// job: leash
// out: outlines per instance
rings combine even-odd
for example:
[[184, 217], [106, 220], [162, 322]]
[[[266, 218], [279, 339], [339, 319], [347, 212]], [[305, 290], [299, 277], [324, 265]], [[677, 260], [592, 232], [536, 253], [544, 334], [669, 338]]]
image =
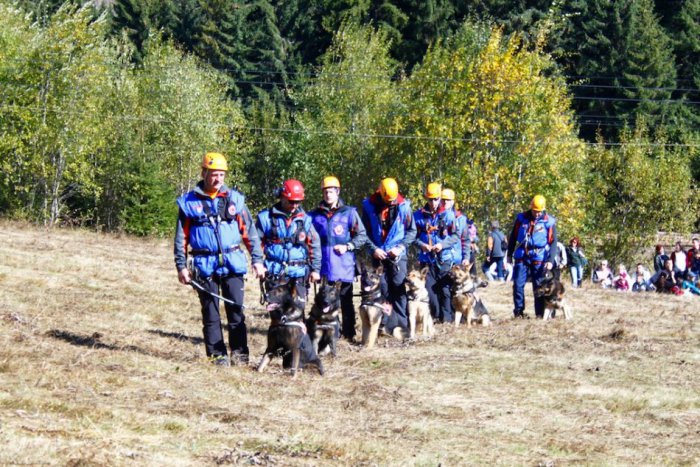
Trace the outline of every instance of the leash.
[[[200, 284], [196, 280], [190, 279], [190, 284], [194, 288], [211, 296], [220, 299], [226, 303], [234, 305], [239, 306], [237, 303], [220, 295], [210, 291], [206, 289]], [[242, 309], [246, 307], [244, 305], [240, 305]]]

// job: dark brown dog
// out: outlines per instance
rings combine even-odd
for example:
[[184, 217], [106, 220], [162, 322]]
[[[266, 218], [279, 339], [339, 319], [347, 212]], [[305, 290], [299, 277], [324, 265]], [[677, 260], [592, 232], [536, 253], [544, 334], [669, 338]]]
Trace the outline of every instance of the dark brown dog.
[[341, 306], [340, 303], [340, 292], [341, 282], [336, 282], [334, 286], [328, 285], [325, 278], [315, 296], [313, 305], [306, 323], [308, 333], [313, 343], [314, 349], [317, 354], [321, 355], [328, 349], [334, 358], [336, 355], [336, 351], [337, 337], [339, 333], [339, 325], [338, 318]]
[[315, 365], [322, 376], [324, 371], [321, 361], [314, 350], [308, 335], [303, 321], [304, 315], [304, 304], [297, 298], [295, 287], [291, 287], [285, 282], [274, 287], [265, 295], [268, 302], [267, 309], [270, 315], [271, 322], [267, 336], [267, 347], [256, 371], [263, 372], [273, 356], [279, 355], [283, 356], [283, 368], [291, 370], [294, 378], [298, 370], [308, 364]]
[[534, 289], [534, 293], [535, 297], [544, 299], [545, 309], [543, 318], [545, 321], [555, 317], [557, 311], [561, 310], [567, 320], [572, 318], [573, 314], [570, 308], [564, 299], [565, 289], [562, 283], [556, 279], [554, 275], [551, 271], [547, 271], [539, 283]]

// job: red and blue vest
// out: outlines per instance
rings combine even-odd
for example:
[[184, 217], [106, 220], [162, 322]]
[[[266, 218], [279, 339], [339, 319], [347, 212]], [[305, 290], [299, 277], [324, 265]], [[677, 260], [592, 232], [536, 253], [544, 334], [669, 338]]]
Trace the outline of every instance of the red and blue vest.
[[545, 212], [536, 220], [532, 219], [527, 215], [529, 211], [518, 214], [515, 221], [516, 235], [516, 248], [513, 255], [513, 259], [529, 262], [543, 262], [548, 258], [553, 238], [553, 229], [556, 222], [556, 219]]
[[247, 257], [240, 247], [242, 237], [238, 223], [241, 206], [244, 206], [244, 196], [235, 190], [231, 190], [213, 199], [194, 190], [178, 198], [177, 203], [180, 209], [189, 220], [189, 231], [187, 238], [193, 258], [193, 263], [202, 277], [209, 277], [213, 275], [224, 276], [231, 274], [245, 274], [247, 270]]
[[398, 212], [394, 221], [385, 238], [383, 236], [380, 214], [377, 210], [375, 205], [371, 202], [370, 198], [366, 198], [363, 202], [363, 210], [370, 222], [368, 237], [377, 247], [385, 251], [397, 246], [402, 245], [406, 234], [405, 227], [407, 220], [411, 218], [412, 213], [409, 200], [405, 200], [397, 205]]
[[293, 278], [303, 277], [307, 275], [309, 264], [309, 237], [312, 225], [311, 217], [304, 211], [300, 209], [290, 217], [275, 208], [271, 207], [262, 211], [258, 215], [258, 223], [264, 234], [263, 238], [264, 264], [269, 274], [276, 275], [284, 274], [288, 277]]

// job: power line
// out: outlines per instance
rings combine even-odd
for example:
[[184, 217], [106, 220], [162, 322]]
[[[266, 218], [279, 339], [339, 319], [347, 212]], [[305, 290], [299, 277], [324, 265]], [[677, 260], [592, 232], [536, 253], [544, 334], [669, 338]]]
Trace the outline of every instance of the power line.
[[[230, 125], [213, 123], [207, 126], [211, 128], [223, 128], [233, 130], [244, 130], [253, 132], [286, 133], [326, 136], [398, 140], [426, 141], [439, 143], [454, 142], [463, 142], [481, 144], [521, 144], [525, 143], [539, 145], [575, 145], [598, 146], [598, 143], [591, 143], [580, 140], [573, 136], [567, 140], [553, 140], [541, 139], [537, 140], [515, 139], [499, 139], [495, 138], [420, 136], [416, 135], [349, 132], [326, 130], [310, 130], [294, 128], [278, 128], [242, 125]], [[669, 147], [700, 148], [700, 143], [628, 143], [603, 143], [607, 146]], [[143, 117], [105, 115], [101, 117], [121, 121], [146, 121], [154, 123], [181, 123], [169, 119], [156, 117]], [[55, 110], [50, 110], [56, 114], [77, 115], [84, 113], [78, 110]], [[9, 107], [22, 108], [28, 110], [43, 111], [41, 107], [10, 106], [0, 104], [0, 108], [4, 109]]]

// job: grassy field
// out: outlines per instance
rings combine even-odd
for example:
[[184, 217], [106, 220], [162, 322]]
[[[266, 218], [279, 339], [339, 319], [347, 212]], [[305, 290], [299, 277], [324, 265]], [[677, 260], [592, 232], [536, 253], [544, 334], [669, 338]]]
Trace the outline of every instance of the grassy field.
[[0, 464], [121, 465], [463, 465], [467, 464], [546, 465], [586, 464], [603, 465], [700, 465], [700, 298], [625, 294], [588, 288], [568, 292], [575, 314], [573, 321], [511, 320], [511, 286], [494, 284], [483, 292], [496, 323], [491, 328], [457, 329], [439, 325], [435, 339], [404, 343], [383, 339], [371, 352], [342, 342], [336, 360], [326, 360], [327, 376], [306, 372], [292, 381], [277, 358], [263, 375], [252, 370], [264, 348], [267, 322], [258, 301], [257, 282], [247, 281], [247, 315], [252, 362], [250, 367], [221, 368], [206, 363], [196, 293], [177, 282], [170, 241], [145, 240], [66, 230], [49, 231], [0, 221]]

